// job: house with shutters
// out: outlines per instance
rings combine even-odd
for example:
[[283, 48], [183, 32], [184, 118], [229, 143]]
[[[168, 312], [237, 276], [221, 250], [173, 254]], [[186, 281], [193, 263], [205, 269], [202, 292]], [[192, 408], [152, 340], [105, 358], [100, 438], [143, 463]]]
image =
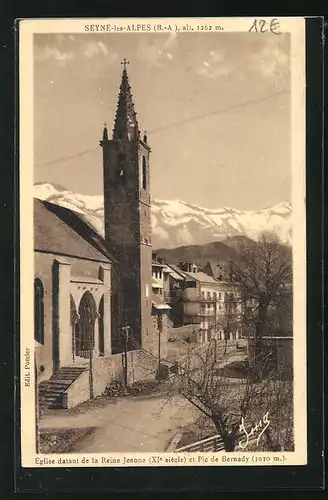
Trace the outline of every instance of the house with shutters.
[[237, 319], [240, 314], [240, 304], [238, 298], [238, 291], [236, 287], [227, 281], [217, 279], [199, 270], [195, 264], [184, 262], [180, 262], [178, 268], [179, 272], [184, 276], [185, 280], [183, 288], [183, 324], [198, 324], [199, 328], [197, 341], [203, 343], [209, 343], [212, 339], [223, 340], [239, 340], [242, 336], [242, 330]]

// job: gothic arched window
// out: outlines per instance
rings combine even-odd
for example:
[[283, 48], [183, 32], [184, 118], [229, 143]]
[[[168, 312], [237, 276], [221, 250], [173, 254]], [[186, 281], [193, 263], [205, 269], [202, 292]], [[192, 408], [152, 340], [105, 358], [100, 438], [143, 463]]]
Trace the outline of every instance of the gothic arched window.
[[44, 344], [44, 288], [41, 279], [36, 279], [34, 283], [34, 334], [35, 340], [41, 344]]
[[147, 166], [146, 157], [144, 156], [142, 156], [142, 185], [143, 189], [147, 189]]

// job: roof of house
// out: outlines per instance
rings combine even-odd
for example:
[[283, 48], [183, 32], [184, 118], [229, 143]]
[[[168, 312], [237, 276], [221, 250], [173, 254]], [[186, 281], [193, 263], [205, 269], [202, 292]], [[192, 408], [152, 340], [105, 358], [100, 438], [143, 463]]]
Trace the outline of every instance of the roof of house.
[[183, 271], [181, 271], [185, 277], [187, 281], [198, 281], [205, 284], [212, 284], [217, 286], [220, 285], [229, 285], [231, 286], [228, 282], [221, 280], [216, 279], [212, 277], [201, 271], [199, 271], [195, 273]]
[[164, 271], [168, 273], [175, 279], [180, 280], [184, 280], [184, 278], [185, 278], [180, 270], [177, 266], [166, 264], [166, 267]]
[[188, 277], [186, 272], [182, 271], [178, 266], [174, 264], [170, 264], [170, 266], [179, 276], [180, 274], [180, 278], [187, 279], [189, 278], [190, 280], [190, 277]]
[[42, 201], [34, 198], [34, 250], [52, 253], [57, 253], [63, 255], [108, 263], [108, 262], [117, 262], [107, 249], [104, 239], [84, 221], [79, 214], [71, 210], [46, 201]]
[[216, 280], [211, 276], [210, 276], [203, 272], [200, 271], [196, 273], [188, 272], [183, 272], [188, 276], [189, 276], [193, 279], [194, 279], [203, 283], [211, 283], [216, 284], [219, 282]]
[[217, 283], [219, 282], [212, 277], [200, 271], [195, 273], [181, 270], [178, 266], [174, 265], [171, 265], [171, 267], [188, 281], [199, 281], [209, 283]]
[[204, 269], [208, 267], [210, 268], [211, 274], [213, 277], [219, 279], [221, 275], [222, 278], [223, 271], [222, 267], [219, 263], [212, 261], [208, 261]]
[[154, 260], [152, 260], [152, 266], [154, 266], [161, 267], [161, 268], [165, 267], [165, 264], [160, 263]]

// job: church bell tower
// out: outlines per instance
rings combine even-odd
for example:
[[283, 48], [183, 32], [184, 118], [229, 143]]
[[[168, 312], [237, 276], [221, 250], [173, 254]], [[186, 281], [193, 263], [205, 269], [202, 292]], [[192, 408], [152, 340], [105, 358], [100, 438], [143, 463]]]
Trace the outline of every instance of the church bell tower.
[[123, 351], [122, 326], [130, 326], [128, 349], [137, 349], [141, 347], [151, 351], [155, 349], [152, 328], [151, 310], [152, 306], [152, 265], [150, 179], [149, 162], [150, 148], [145, 134], [141, 137], [126, 68], [128, 62], [124, 58], [122, 75], [112, 139], [105, 123], [103, 137], [100, 143], [103, 149], [104, 199], [105, 239], [108, 247], [118, 262], [117, 279], [114, 279], [112, 296], [113, 312], [113, 353]]

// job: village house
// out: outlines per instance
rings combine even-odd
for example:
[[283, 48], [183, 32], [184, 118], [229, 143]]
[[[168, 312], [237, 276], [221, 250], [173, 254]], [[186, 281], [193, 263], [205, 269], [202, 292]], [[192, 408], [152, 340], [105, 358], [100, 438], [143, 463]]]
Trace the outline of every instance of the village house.
[[[267, 322], [261, 340], [261, 346], [270, 359], [272, 366], [282, 368], [291, 368], [293, 363], [293, 298], [292, 283], [286, 283], [273, 303], [269, 305]], [[255, 346], [257, 341], [255, 333], [258, 304], [256, 298], [252, 297], [244, 298], [243, 302], [239, 294], [238, 302], [239, 304], [239, 309], [242, 313], [242, 337], [247, 338], [248, 356], [250, 360], [254, 358], [256, 349]], [[210, 276], [222, 282], [227, 275], [228, 268], [221, 263], [208, 261], [202, 270]], [[233, 331], [232, 338], [236, 338]]]
[[168, 277], [165, 271], [166, 265], [153, 259], [152, 264], [152, 317], [153, 321], [152, 326], [153, 330], [156, 334], [159, 343], [158, 347], [159, 351], [158, 355], [161, 355], [165, 348], [165, 344], [168, 339], [168, 332], [171, 327], [172, 329], [172, 321], [170, 315], [171, 308], [165, 301], [165, 289], [167, 289], [168, 283]]
[[183, 325], [183, 293], [185, 278], [178, 270], [176, 266], [170, 265], [154, 251], [153, 254], [153, 287], [155, 294], [163, 295], [164, 302], [170, 306], [169, 315], [172, 323], [172, 327], [178, 327]]
[[242, 337], [242, 331], [238, 324], [237, 317], [240, 312], [240, 305], [237, 300], [238, 292], [234, 286], [227, 282], [218, 280], [199, 270], [196, 265], [191, 263], [180, 262], [178, 268], [180, 273], [184, 276], [185, 280], [183, 286], [183, 320], [184, 324], [199, 324], [199, 336], [198, 341], [204, 343], [210, 342], [214, 338], [220, 340], [226, 339], [235, 340]]

